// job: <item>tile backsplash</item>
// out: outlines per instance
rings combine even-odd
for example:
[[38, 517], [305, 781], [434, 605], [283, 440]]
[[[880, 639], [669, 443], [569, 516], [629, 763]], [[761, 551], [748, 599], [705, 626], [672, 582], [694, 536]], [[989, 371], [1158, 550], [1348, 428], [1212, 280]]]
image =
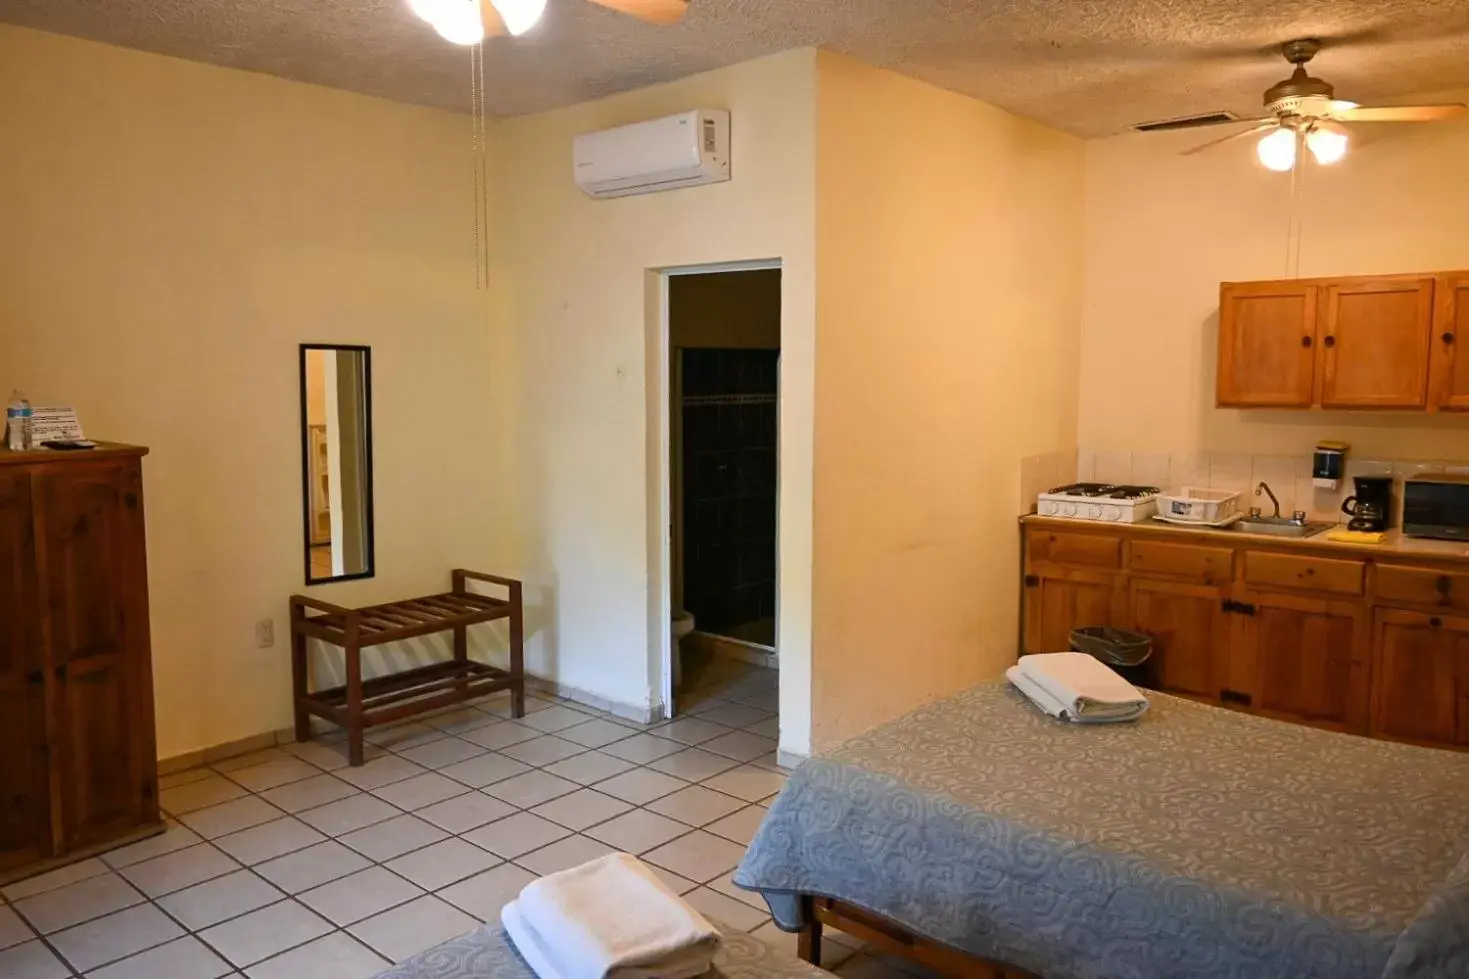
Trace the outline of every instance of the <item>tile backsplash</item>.
[[[1345, 521], [1340, 505], [1352, 492], [1352, 477], [1366, 475], [1391, 475], [1395, 477], [1395, 506], [1401, 511], [1402, 480], [1421, 473], [1448, 472], [1469, 473], [1469, 460], [1396, 460], [1347, 457], [1345, 477], [1336, 490], [1315, 489], [1311, 479], [1311, 456], [1257, 455], [1226, 453], [1154, 453], [1084, 448], [1075, 453], [1074, 468], [1068, 453], [1052, 453], [1021, 460], [1021, 513], [1033, 512], [1037, 494], [1073, 480], [1155, 485], [1169, 491], [1188, 486], [1241, 491], [1241, 509], [1259, 505], [1268, 512], [1271, 503], [1265, 496], [1254, 497], [1254, 487], [1266, 481], [1279, 499], [1282, 514], [1304, 509], [1312, 520]], [[1394, 525], [1400, 523], [1400, 513], [1394, 515]]]

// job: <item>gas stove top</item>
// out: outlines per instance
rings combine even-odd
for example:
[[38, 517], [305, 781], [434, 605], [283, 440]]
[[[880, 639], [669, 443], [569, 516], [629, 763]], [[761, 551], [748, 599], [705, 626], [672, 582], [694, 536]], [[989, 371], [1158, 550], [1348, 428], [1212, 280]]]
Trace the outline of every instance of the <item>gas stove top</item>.
[[1036, 512], [1041, 515], [1124, 523], [1137, 523], [1150, 519], [1156, 511], [1156, 501], [1161, 492], [1160, 487], [1094, 482], [1080, 482], [1061, 486], [1039, 495]]

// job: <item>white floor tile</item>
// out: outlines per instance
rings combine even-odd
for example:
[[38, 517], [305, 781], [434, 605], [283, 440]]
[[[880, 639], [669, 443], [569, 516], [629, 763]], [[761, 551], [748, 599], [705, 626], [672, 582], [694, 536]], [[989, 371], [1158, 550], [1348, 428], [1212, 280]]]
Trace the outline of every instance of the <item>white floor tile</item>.
[[736, 867], [744, 855], [744, 847], [700, 830], [691, 832], [642, 855], [645, 860], [666, 868], [682, 876], [700, 882], [707, 882]]
[[463, 834], [465, 839], [505, 859], [510, 859], [541, 847], [569, 835], [569, 831], [563, 827], [526, 812], [521, 812]]
[[586, 835], [629, 853], [639, 854], [659, 846], [689, 831], [689, 827], [661, 815], [641, 809], [636, 809], [584, 831]]
[[350, 767], [336, 771], [335, 776], [364, 790], [369, 790], [425, 773], [424, 768], [396, 755], [389, 754], [371, 761], [360, 767]]
[[319, 774], [313, 777], [278, 787], [262, 793], [262, 798], [286, 812], [295, 813], [327, 804], [360, 793], [356, 787], [329, 774]]
[[0, 889], [0, 894], [13, 903], [28, 897], [94, 877], [108, 872], [108, 867], [100, 860], [93, 858], [65, 866], [55, 870], [10, 884]]
[[466, 791], [466, 786], [437, 772], [431, 772], [375, 789], [374, 795], [405, 811], [413, 811], [462, 794]]
[[739, 761], [694, 748], [690, 748], [651, 762], [648, 768], [689, 781], [700, 781], [740, 765]]
[[758, 910], [765, 915], [769, 915], [768, 904], [759, 893], [743, 889], [734, 883], [734, 871], [730, 871], [711, 881], [707, 886], [711, 889], [748, 905]]
[[698, 883], [689, 880], [660, 867], [649, 864], [649, 869], [667, 886], [677, 895], [682, 895], [700, 886]]
[[189, 828], [203, 837], [210, 839], [226, 835], [283, 817], [285, 813], [256, 796], [248, 796], [215, 806], [191, 812], [180, 817], [180, 821]]
[[545, 767], [543, 771], [586, 785], [601, 781], [630, 770], [635, 766], [630, 762], [593, 750], [568, 758]]
[[741, 728], [767, 720], [773, 715], [769, 712], [742, 704], [731, 704], [703, 712], [699, 716], [699, 720], [720, 724], [733, 728]]
[[245, 971], [249, 979], [369, 979], [390, 966], [388, 961], [349, 935], [339, 932], [325, 936], [300, 947], [252, 966]]
[[578, 783], [538, 770], [534, 770], [487, 786], [482, 792], [518, 808], [529, 808], [576, 791], [579, 787]]
[[270, 747], [264, 749], [236, 755], [232, 757], [213, 762], [208, 766], [218, 773], [224, 774], [291, 757], [277, 747]]
[[227, 777], [252, 792], [259, 793], [280, 786], [320, 775], [321, 770], [298, 758], [281, 753], [280, 756], [261, 764], [228, 772]]
[[155, 898], [240, 869], [239, 864], [224, 853], [207, 844], [201, 844], [124, 868], [119, 872], [150, 897]]
[[368, 867], [369, 860], [339, 843], [330, 841], [257, 865], [255, 871], [289, 894], [296, 894]]
[[750, 766], [742, 766], [704, 780], [702, 784], [711, 789], [752, 802], [760, 801], [778, 793], [785, 785], [786, 777], [778, 773]]
[[201, 837], [181, 824], [173, 823], [162, 834], [102, 854], [101, 859], [114, 868], [121, 868], [126, 866], [192, 846], [202, 841]]
[[639, 764], [644, 764], [684, 750], [687, 746], [676, 741], [647, 733], [641, 733], [620, 741], [604, 746], [601, 750], [608, 754]]
[[414, 748], [402, 751], [400, 756], [428, 769], [440, 769], [482, 755], [488, 750], [483, 747], [454, 737], [445, 737]]
[[191, 930], [198, 931], [281, 900], [287, 895], [249, 871], [238, 871], [173, 893], [158, 900], [158, 905]]
[[501, 910], [505, 904], [515, 899], [525, 886], [536, 879], [536, 875], [512, 864], [503, 864], [436, 892], [438, 896], [485, 923], [498, 921]]
[[666, 725], [653, 729], [650, 733], [657, 736], [675, 740], [687, 745], [696, 745], [722, 735], [729, 733], [729, 728], [719, 723], [712, 723], [708, 718], [708, 714], [698, 717], [679, 718]]
[[705, 916], [715, 919], [740, 930], [747, 931], [756, 928], [769, 919], [769, 914], [706, 887], [702, 887], [683, 895], [683, 899]]
[[647, 769], [634, 769], [593, 785], [596, 791], [621, 799], [634, 805], [642, 805], [686, 787], [689, 783], [669, 775]]
[[482, 793], [472, 791], [465, 794], [419, 810], [414, 814], [452, 833], [460, 834], [512, 814], [515, 810], [506, 803]]
[[207, 767], [200, 767], [176, 772], [160, 776], [158, 782], [159, 791], [201, 780], [215, 773]]
[[585, 836], [575, 835], [558, 841], [550, 845], [517, 858], [517, 864], [539, 876], [544, 876], [584, 864], [616, 851], [613, 847]]
[[440, 773], [468, 787], [477, 789], [528, 771], [530, 766], [522, 762], [494, 752], [490, 752], [478, 757], [442, 769]]
[[300, 894], [299, 900], [338, 926], [345, 926], [406, 902], [422, 894], [421, 889], [382, 867], [372, 867]]
[[32, 941], [0, 951], [0, 975], [8, 979], [67, 979], [73, 974], [41, 941]]
[[581, 830], [605, 821], [628, 811], [632, 806], [622, 800], [600, 793], [593, 789], [581, 789], [538, 806], [531, 811], [535, 814], [573, 830]]
[[407, 904], [382, 913], [350, 927], [348, 932], [394, 962], [401, 962], [436, 945], [472, 930], [478, 926], [478, 921], [434, 896], [425, 896]]
[[180, 937], [184, 934], [183, 929], [151, 904], [143, 904], [75, 927], [51, 936], [50, 941], [59, 953], [79, 972], [86, 972]]
[[283, 901], [208, 929], [199, 936], [237, 966], [248, 966], [334, 930], [328, 922], [307, 908], [293, 901]]
[[[308, 762], [325, 771], [334, 771], [347, 767], [349, 763], [348, 748], [345, 741], [328, 742], [324, 741], [310, 741], [283, 745], [280, 749]], [[368, 743], [364, 748], [365, 760], [372, 760], [385, 754], [384, 750]]]
[[438, 740], [447, 736], [444, 732], [420, 722], [410, 722], [395, 725], [391, 727], [367, 731], [364, 740], [376, 746], [396, 752], [400, 752]]
[[323, 806], [298, 813], [297, 817], [328, 836], [339, 836], [399, 815], [400, 811], [372, 795], [358, 794]]
[[186, 936], [86, 974], [88, 979], [217, 979], [232, 972], [231, 966], [196, 938]]
[[705, 826], [705, 830], [744, 846], [748, 847], [768, 811], [757, 805], [751, 805]]
[[583, 722], [557, 731], [557, 736], [587, 748], [596, 748], [625, 738], [634, 732], [628, 728], [606, 719], [589, 719], [583, 716]]
[[124, 879], [114, 874], [104, 874], [24, 899], [16, 903], [15, 908], [39, 933], [49, 934], [142, 902], [145, 898]]
[[544, 733], [553, 733], [573, 726], [582, 724], [591, 719], [590, 714], [562, 705], [555, 705], [528, 715], [519, 722]]
[[500, 723], [501, 719], [471, 707], [465, 707], [459, 709], [425, 718], [424, 723], [447, 734], [457, 736], [469, 731]]
[[508, 746], [500, 753], [533, 766], [541, 766], [553, 763], [583, 752], [589, 749], [582, 746], [551, 735], [546, 735], [542, 737]]
[[323, 834], [295, 818], [287, 817], [250, 828], [215, 840], [214, 844], [245, 865], [253, 865], [325, 841]]
[[742, 761], [749, 761], [777, 750], [778, 745], [775, 740], [763, 737], [744, 731], [737, 731], [711, 740], [702, 744], [701, 748], [712, 753], [724, 755]]
[[744, 807], [744, 801], [698, 785], [694, 785], [649, 803], [646, 808], [692, 826], [703, 826]]
[[35, 937], [32, 931], [13, 909], [7, 906], [0, 906], [0, 949], [8, 948], [33, 939]]
[[205, 778], [160, 791], [159, 803], [163, 810], [176, 816], [197, 810], [211, 807], [247, 795], [245, 789], [220, 775], [212, 773]]
[[445, 839], [448, 834], [442, 829], [418, 817], [405, 814], [342, 836], [339, 841], [374, 861], [381, 863], [403, 854]]
[[463, 739], [493, 750], [499, 750], [510, 745], [540, 737], [542, 732], [516, 721], [506, 721], [496, 725], [467, 732], [462, 735]]
[[443, 841], [390, 860], [385, 866], [426, 890], [437, 890], [499, 864], [501, 859], [488, 852], [456, 837], [452, 837]]

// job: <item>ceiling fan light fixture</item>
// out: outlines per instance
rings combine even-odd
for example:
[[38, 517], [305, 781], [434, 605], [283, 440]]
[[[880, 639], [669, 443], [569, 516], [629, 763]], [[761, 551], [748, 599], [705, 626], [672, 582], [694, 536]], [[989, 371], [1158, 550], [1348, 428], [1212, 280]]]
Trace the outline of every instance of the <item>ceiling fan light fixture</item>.
[[506, 28], [512, 35], [519, 36], [532, 28], [540, 19], [546, 6], [546, 0], [490, 0], [504, 21]]
[[1256, 153], [1261, 163], [1269, 169], [1279, 172], [1287, 172], [1294, 168], [1296, 160], [1296, 134], [1292, 129], [1285, 127], [1278, 127], [1267, 133], [1257, 142]]
[[1329, 165], [1340, 161], [1346, 154], [1349, 144], [1349, 136], [1346, 128], [1337, 123], [1323, 120], [1316, 123], [1306, 135], [1305, 141], [1317, 163], [1324, 165]]
[[440, 36], [454, 44], [463, 45], [473, 45], [483, 40], [485, 35], [477, 0], [408, 0], [409, 7], [416, 15], [430, 24]]

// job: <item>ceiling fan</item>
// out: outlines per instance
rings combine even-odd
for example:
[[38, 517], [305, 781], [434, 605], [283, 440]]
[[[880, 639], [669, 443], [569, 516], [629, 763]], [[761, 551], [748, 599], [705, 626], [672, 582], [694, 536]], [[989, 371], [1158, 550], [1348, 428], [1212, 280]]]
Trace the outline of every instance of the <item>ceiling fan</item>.
[[1346, 154], [1350, 138], [1345, 123], [1366, 122], [1432, 122], [1449, 120], [1466, 112], [1464, 103], [1406, 106], [1363, 107], [1352, 101], [1336, 100], [1333, 85], [1307, 74], [1305, 66], [1323, 46], [1320, 40], [1308, 38], [1284, 42], [1281, 54], [1296, 68], [1290, 77], [1267, 89], [1262, 100], [1268, 114], [1255, 119], [1227, 121], [1252, 123], [1251, 127], [1183, 151], [1186, 156], [1265, 131], [1257, 146], [1257, 156], [1268, 169], [1284, 172], [1294, 169], [1302, 142], [1319, 164], [1335, 163]]
[[[447, 40], [459, 45], [474, 45], [488, 37], [523, 34], [538, 22], [546, 6], [546, 0], [408, 0], [410, 8]], [[594, 3], [657, 25], [670, 25], [679, 22], [686, 12], [689, 0], [589, 0]]]

